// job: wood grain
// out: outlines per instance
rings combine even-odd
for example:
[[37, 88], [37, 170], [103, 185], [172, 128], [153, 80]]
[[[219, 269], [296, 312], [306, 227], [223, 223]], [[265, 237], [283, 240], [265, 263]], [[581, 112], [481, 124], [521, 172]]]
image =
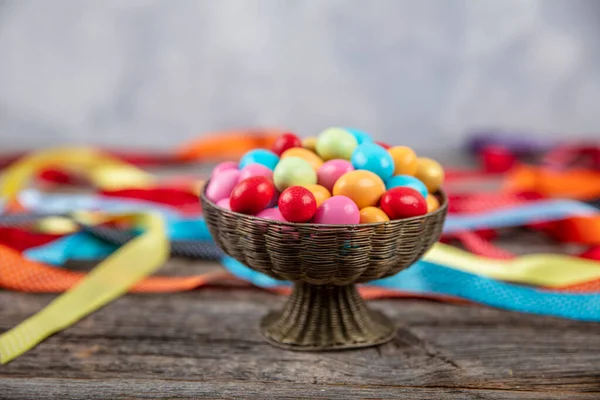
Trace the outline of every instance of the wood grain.
[[[256, 331], [259, 318], [271, 308], [282, 305], [283, 298], [255, 289], [204, 289], [193, 292], [164, 295], [128, 295], [46, 341], [32, 351], [0, 368], [0, 398], [36, 398], [40, 396], [63, 399], [88, 398], [378, 398], [583, 399], [600, 398], [600, 324], [586, 323], [506, 312], [479, 306], [462, 306], [414, 300], [372, 301], [373, 307], [384, 310], [401, 328], [393, 342], [375, 349], [314, 354], [284, 351], [266, 344]], [[0, 330], [7, 330], [47, 304], [54, 296], [0, 292]]]

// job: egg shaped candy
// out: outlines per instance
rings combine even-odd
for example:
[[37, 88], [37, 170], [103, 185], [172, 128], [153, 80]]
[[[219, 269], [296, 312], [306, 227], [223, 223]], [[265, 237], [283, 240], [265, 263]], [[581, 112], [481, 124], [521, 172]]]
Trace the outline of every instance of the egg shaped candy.
[[227, 210], [230, 210], [231, 212], [230, 200], [228, 197], [226, 198], [224, 198], [216, 202], [216, 205]]
[[317, 208], [316, 212], [313, 218], [312, 222], [316, 224], [358, 224], [360, 220], [359, 210], [357, 205], [349, 198], [345, 196], [333, 196], [323, 202], [321, 206]]
[[273, 220], [282, 222], [286, 222], [285, 218], [282, 215], [279, 209], [280, 208], [267, 208], [254, 215], [257, 217], [269, 220]]
[[330, 191], [326, 188], [320, 185], [316, 184], [311, 184], [313, 185], [304, 185], [304, 187], [310, 191], [314, 195], [318, 208], [322, 203], [322, 202], [331, 197], [331, 195]]
[[218, 175], [220, 173], [226, 170], [233, 169], [237, 169], [239, 164], [233, 161], [225, 161], [215, 166], [211, 173], [211, 179]]
[[417, 170], [417, 157], [415, 152], [411, 148], [404, 146], [396, 146], [389, 149], [388, 148], [388, 152], [391, 156], [394, 162], [395, 169], [394, 170], [394, 175], [412, 175], [414, 176]]
[[397, 187], [403, 186], [412, 188], [418, 191], [422, 196], [426, 198], [428, 194], [428, 190], [424, 183], [419, 180], [413, 176], [407, 175], [397, 175], [389, 179], [386, 183], [386, 189], [388, 190]]
[[302, 147], [306, 149], [311, 151], [316, 152], [316, 148], [317, 138], [315, 137], [307, 137], [302, 140]]
[[356, 138], [357, 142], [359, 145], [365, 142], [373, 142], [373, 140], [370, 135], [363, 131], [356, 129], [350, 128], [346, 128], [346, 130], [350, 133]]
[[434, 160], [429, 158], [422, 157], [417, 159], [417, 170], [415, 174], [416, 177], [423, 182], [431, 193], [437, 191], [442, 184], [444, 180], [444, 171], [442, 167], [438, 162]]
[[325, 162], [319, 169], [317, 173], [318, 183], [323, 186], [330, 191], [332, 190], [335, 184], [339, 178], [345, 174], [354, 170], [353, 165], [349, 161], [340, 159], [333, 159]]
[[380, 208], [376, 207], [366, 207], [361, 209], [359, 215], [360, 213], [360, 223], [362, 224], [382, 222], [385, 222], [390, 220], [388, 216]]
[[288, 157], [296, 157], [301, 158], [308, 162], [316, 172], [323, 165], [323, 161], [318, 155], [311, 151], [300, 147], [296, 147], [285, 151], [281, 156], [281, 159], [284, 159]]
[[360, 170], [367, 170], [372, 172], [379, 176], [384, 181], [388, 180], [394, 173], [394, 162], [390, 154], [382, 147], [374, 143], [366, 142], [357, 147], [353, 153], [351, 159], [351, 161], [355, 169]]
[[309, 163], [303, 159], [298, 157], [286, 157], [278, 163], [274, 171], [273, 180], [277, 189], [281, 192], [291, 186], [303, 186], [317, 183], [317, 175], [315, 171]]
[[256, 164], [261, 164], [272, 170], [273, 170], [279, 161], [279, 157], [271, 151], [264, 149], [253, 149], [244, 154], [240, 160], [239, 164], [239, 168], [242, 169], [248, 165], [258, 163]]
[[231, 211], [248, 214], [254, 214], [266, 208], [275, 193], [275, 189], [272, 183], [268, 178], [261, 176], [253, 176], [242, 181], [237, 184], [231, 193], [230, 200]]
[[438, 199], [432, 194], [428, 194], [426, 199], [427, 207], [427, 212], [429, 213], [434, 211], [438, 209], [440, 205]]
[[391, 146], [384, 142], [378, 141], [374, 142], [379, 145], [385, 149], [387, 150], [391, 148]]
[[354, 136], [346, 130], [341, 128], [329, 128], [321, 133], [317, 138], [316, 149], [318, 155], [324, 160], [339, 159], [350, 160], [353, 152], [358, 145], [358, 142]]
[[228, 169], [221, 172], [209, 181], [205, 194], [207, 198], [215, 203], [224, 198], [229, 197], [233, 189], [238, 184], [240, 172], [236, 169]]
[[300, 139], [292, 133], [284, 133], [277, 138], [273, 144], [272, 150], [276, 155], [280, 156], [287, 150], [291, 148], [297, 147], [301, 147], [302, 143]]
[[419, 192], [412, 188], [406, 187], [396, 187], [389, 190], [381, 197], [380, 208], [388, 215], [390, 219], [397, 219], [408, 218], [423, 215], [427, 213], [427, 204], [425, 199]]
[[383, 180], [377, 175], [372, 172], [364, 170], [355, 170], [344, 175], [338, 179], [333, 188], [332, 192], [333, 196], [345, 196], [351, 199], [361, 209], [365, 207], [378, 205], [377, 204], [381, 196], [386, 190]]
[[273, 171], [267, 167], [261, 164], [253, 163], [254, 164], [249, 164], [240, 170], [240, 174], [239, 181], [241, 181], [253, 176], [263, 176], [271, 180], [273, 176]]
[[311, 191], [301, 186], [292, 186], [282, 192], [278, 203], [281, 214], [288, 222], [300, 223], [310, 221], [314, 215], [317, 209], [316, 200]]

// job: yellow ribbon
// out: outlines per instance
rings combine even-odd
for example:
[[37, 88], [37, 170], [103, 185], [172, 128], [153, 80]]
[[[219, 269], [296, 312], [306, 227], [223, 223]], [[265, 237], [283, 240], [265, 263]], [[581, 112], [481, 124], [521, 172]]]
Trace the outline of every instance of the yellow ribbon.
[[[145, 232], [129, 242], [102, 262], [74, 287], [58, 297], [46, 307], [14, 328], [0, 336], [0, 363], [4, 364], [34, 347], [49, 336], [69, 326], [124, 294], [136, 283], [158, 269], [169, 257], [169, 244], [163, 220], [158, 214], [131, 215]], [[123, 179], [113, 180], [116, 185], [134, 186], [148, 183], [152, 180], [146, 173], [96, 151], [87, 149], [60, 149], [38, 153], [20, 160], [6, 171], [0, 190], [0, 195], [12, 201], [18, 193], [35, 173], [41, 169], [58, 164], [92, 169], [86, 172], [103, 187], [119, 167], [125, 172]], [[75, 217], [79, 222], [86, 223], [98, 221], [98, 216], [93, 213], [75, 213]]]
[[592, 280], [600, 279], [600, 262], [564, 255], [543, 253], [520, 256], [509, 260], [499, 260], [478, 256], [448, 245], [438, 243], [425, 255], [424, 260], [474, 274], [500, 280], [524, 284], [548, 287], [562, 287], [579, 284]]
[[28, 183], [29, 179], [42, 169], [55, 166], [67, 167], [75, 169], [79, 172], [86, 174], [91, 181], [97, 186], [104, 189], [113, 189], [139, 187], [145, 187], [151, 185], [154, 181], [153, 177], [146, 172], [107, 154], [90, 148], [57, 148], [38, 152], [25, 156], [14, 164], [5, 172], [0, 190], [0, 198], [14, 199], [20, 190]]

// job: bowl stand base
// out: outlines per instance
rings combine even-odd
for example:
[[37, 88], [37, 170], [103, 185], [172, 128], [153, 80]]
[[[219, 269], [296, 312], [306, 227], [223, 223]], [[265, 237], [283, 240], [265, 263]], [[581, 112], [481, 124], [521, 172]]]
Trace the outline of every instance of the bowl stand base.
[[301, 283], [297, 283], [283, 310], [269, 313], [261, 322], [260, 330], [262, 334], [271, 344], [291, 350], [304, 351], [319, 351], [353, 349], [374, 346], [390, 341], [395, 335], [396, 331], [393, 323], [380, 312], [368, 309], [365, 303], [358, 293], [354, 284], [345, 286], [318, 286]]

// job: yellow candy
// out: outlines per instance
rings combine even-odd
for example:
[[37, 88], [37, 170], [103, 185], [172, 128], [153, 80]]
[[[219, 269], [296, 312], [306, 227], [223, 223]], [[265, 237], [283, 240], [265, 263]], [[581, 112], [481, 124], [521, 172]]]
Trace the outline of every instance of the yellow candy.
[[381, 209], [377, 207], [366, 207], [360, 210], [360, 223], [363, 224], [381, 222], [389, 221], [390, 220], [388, 216]]
[[307, 137], [302, 140], [302, 146], [306, 149], [311, 151], [316, 152], [316, 148], [317, 138], [315, 137]]
[[342, 175], [336, 182], [331, 193], [335, 196], [342, 195], [350, 198], [356, 203], [359, 209], [377, 205], [380, 198], [386, 190], [383, 180], [377, 175], [372, 172], [365, 170], [356, 170]]
[[440, 164], [433, 159], [421, 157], [417, 159], [417, 171], [415, 177], [422, 181], [426, 186], [429, 192], [432, 193], [436, 191], [442, 184], [444, 180], [444, 171]]
[[434, 195], [430, 194], [429, 193], [426, 199], [427, 205], [427, 212], [429, 213], [434, 211], [438, 209], [440, 205], [438, 200]]
[[308, 162], [315, 171], [317, 171], [323, 165], [323, 161], [318, 155], [311, 151], [304, 148], [297, 147], [291, 148], [282, 153], [281, 158], [282, 159], [289, 157], [296, 157], [301, 158]]
[[411, 148], [404, 146], [396, 146], [389, 149], [388, 148], [388, 152], [392, 157], [395, 166], [394, 175], [409, 175], [414, 176], [417, 171], [417, 157], [415, 153]]
[[310, 185], [304, 185], [305, 188], [312, 192], [316, 200], [317, 207], [319, 207], [320, 206], [322, 202], [331, 197], [331, 193], [323, 186], [316, 184], [312, 184]]

